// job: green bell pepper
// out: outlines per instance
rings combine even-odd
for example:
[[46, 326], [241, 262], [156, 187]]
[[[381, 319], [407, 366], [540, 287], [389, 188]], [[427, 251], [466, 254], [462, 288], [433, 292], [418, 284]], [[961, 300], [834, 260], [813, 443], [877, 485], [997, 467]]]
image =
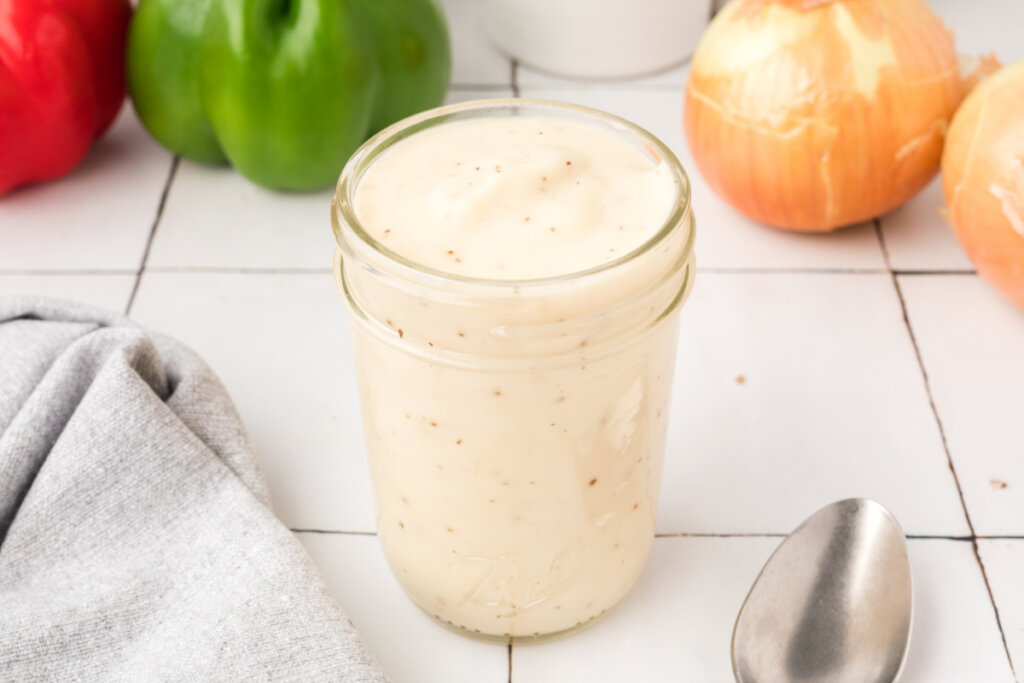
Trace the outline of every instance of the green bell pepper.
[[441, 103], [447, 88], [451, 64], [447, 26], [436, 0], [141, 0], [130, 30], [128, 44], [128, 79], [134, 105], [144, 125], [159, 142], [182, 157], [205, 163], [229, 162], [256, 184], [283, 190], [313, 190], [331, 185], [354, 150], [372, 133], [406, 116]]

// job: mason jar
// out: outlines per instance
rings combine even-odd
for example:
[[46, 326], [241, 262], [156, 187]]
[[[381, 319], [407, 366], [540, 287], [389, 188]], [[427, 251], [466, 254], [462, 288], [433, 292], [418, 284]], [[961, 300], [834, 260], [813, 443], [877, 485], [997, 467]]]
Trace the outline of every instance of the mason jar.
[[[674, 154], [653, 135], [618, 117], [577, 106], [508, 98], [461, 104], [414, 115], [374, 136], [352, 157], [340, 177], [331, 210], [336, 243], [335, 277], [351, 316], [355, 360], [380, 542], [395, 577], [415, 603], [444, 623], [468, 633], [507, 639], [553, 634], [583, 625], [604, 613], [625, 595], [641, 572], [652, 544], [668, 421], [679, 312], [694, 281], [694, 226], [688, 179]], [[532, 280], [505, 280], [453, 275], [412, 262], [372, 238], [356, 213], [354, 200], [365, 172], [396, 143], [430, 128], [474, 119], [524, 116], [550, 117], [601, 126], [671, 172], [676, 193], [664, 224], [651, 238], [615, 260], [578, 272]]]

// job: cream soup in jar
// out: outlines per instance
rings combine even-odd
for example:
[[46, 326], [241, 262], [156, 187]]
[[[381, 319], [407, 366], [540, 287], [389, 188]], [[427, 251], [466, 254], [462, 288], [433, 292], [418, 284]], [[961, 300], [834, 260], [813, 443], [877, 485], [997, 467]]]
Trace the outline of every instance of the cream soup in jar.
[[680, 307], [693, 282], [693, 223], [687, 178], [672, 153], [648, 133], [614, 116], [570, 105], [524, 100], [496, 100], [456, 105], [408, 118], [370, 140], [350, 161], [339, 182], [332, 215], [339, 246], [336, 273], [351, 313], [361, 402], [381, 542], [393, 572], [412, 599], [443, 622], [471, 633], [506, 638], [553, 634], [587, 623], [616, 603], [635, 582], [648, 556], [654, 532]]

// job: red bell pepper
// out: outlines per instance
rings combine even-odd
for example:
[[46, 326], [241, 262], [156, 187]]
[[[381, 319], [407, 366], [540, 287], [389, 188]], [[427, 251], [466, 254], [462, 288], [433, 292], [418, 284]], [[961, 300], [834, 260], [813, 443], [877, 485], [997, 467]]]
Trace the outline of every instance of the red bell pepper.
[[67, 173], [79, 163], [93, 142], [106, 131], [116, 117], [125, 96], [124, 51], [131, 10], [128, 0], [0, 0], [0, 196], [22, 184], [52, 179]]

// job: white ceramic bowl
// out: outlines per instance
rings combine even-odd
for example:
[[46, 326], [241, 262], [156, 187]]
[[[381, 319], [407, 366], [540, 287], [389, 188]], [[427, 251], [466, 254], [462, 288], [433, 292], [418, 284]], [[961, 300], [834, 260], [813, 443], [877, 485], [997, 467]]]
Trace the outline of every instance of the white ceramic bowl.
[[595, 78], [620, 78], [656, 72], [682, 62], [691, 54], [710, 17], [713, 0], [487, 0], [486, 27], [493, 42], [509, 56], [538, 69], [568, 76]]

